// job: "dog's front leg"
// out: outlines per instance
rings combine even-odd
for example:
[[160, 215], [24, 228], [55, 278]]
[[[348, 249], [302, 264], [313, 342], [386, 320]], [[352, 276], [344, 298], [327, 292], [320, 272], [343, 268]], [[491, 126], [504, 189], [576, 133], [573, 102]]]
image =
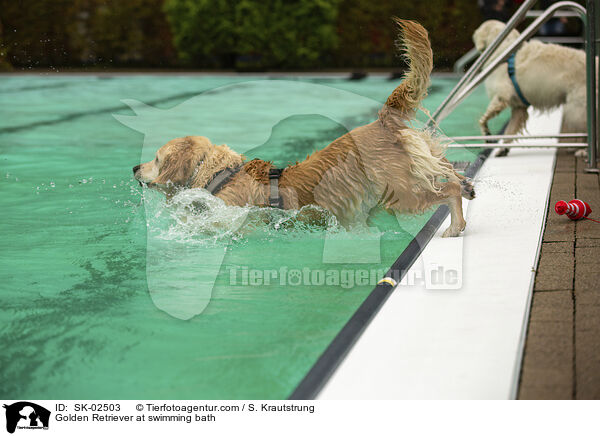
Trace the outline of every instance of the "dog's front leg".
[[[473, 183], [471, 179], [455, 171], [454, 170], [454, 174], [458, 179], [461, 186], [461, 192], [463, 197], [469, 200], [475, 199], [475, 192]], [[445, 164], [452, 165], [452, 163], [445, 157], [443, 157], [442, 160]]]
[[466, 225], [463, 215], [461, 191], [461, 184], [454, 182], [448, 182], [443, 185], [441, 192], [438, 195], [438, 203], [446, 203], [450, 209], [451, 221], [450, 225], [444, 232], [442, 237], [457, 237], [465, 229]]
[[489, 120], [497, 116], [503, 110], [508, 107], [508, 102], [496, 95], [492, 99], [489, 104], [484, 115], [480, 118], [479, 123], [481, 130], [482, 134], [486, 136], [491, 134], [488, 125]]
[[466, 222], [463, 217], [462, 205], [462, 201], [461, 197], [450, 197], [447, 203], [450, 209], [451, 217], [451, 222], [450, 226], [446, 229], [442, 235], [443, 238], [450, 237], [457, 237], [464, 230], [466, 226]]

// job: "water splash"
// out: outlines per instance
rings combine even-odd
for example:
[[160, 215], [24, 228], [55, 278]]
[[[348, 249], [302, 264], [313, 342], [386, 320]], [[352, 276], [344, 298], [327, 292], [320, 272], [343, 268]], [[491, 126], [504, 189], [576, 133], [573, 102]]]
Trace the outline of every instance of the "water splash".
[[257, 240], [264, 239], [306, 237], [307, 234], [313, 234], [319, 237], [327, 233], [346, 231], [338, 223], [335, 216], [321, 207], [310, 205], [297, 210], [285, 210], [250, 206], [240, 207], [227, 205], [220, 199], [201, 189], [182, 189], [167, 202], [164, 195], [151, 189], [144, 189], [142, 196], [147, 212], [147, 225], [150, 236], [163, 240], [202, 245], [212, 247], [246, 243], [248, 239]]

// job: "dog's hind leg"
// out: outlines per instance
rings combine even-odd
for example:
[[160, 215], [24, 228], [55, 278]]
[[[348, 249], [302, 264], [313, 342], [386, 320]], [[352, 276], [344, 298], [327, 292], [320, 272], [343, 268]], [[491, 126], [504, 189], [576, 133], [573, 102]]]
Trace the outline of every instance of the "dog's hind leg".
[[[514, 135], [519, 133], [525, 130], [526, 125], [528, 118], [528, 113], [526, 107], [515, 107], [511, 109], [511, 117], [506, 127], [504, 134], [509, 135]], [[496, 157], [503, 157], [509, 154], [509, 148], [503, 147], [497, 152]], [[513, 140], [506, 140], [505, 143], [509, 143]]]
[[[567, 96], [567, 100], [563, 108], [563, 115], [560, 133], [587, 133], [586, 106], [585, 101], [586, 97], [585, 92], [585, 87], [579, 91], [574, 91]], [[560, 138], [558, 142], [574, 142], [572, 143], [586, 142], [586, 140], [581, 138]], [[587, 159], [587, 149], [581, 148], [575, 152], [575, 157], [582, 157]]]
[[527, 121], [529, 116], [526, 107], [515, 107], [511, 109], [511, 117], [508, 124], [505, 130], [505, 134], [510, 135], [514, 135], [523, 132], [525, 129]]
[[483, 135], [490, 135], [490, 131], [488, 125], [489, 120], [497, 116], [503, 110], [508, 107], [508, 102], [504, 99], [496, 95], [492, 99], [489, 104], [484, 115], [480, 118], [479, 123], [481, 130]]

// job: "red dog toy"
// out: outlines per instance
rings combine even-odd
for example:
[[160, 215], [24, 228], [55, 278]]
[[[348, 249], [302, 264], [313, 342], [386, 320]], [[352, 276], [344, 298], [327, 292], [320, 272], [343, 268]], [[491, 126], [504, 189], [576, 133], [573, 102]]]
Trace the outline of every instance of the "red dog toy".
[[585, 202], [581, 200], [575, 199], [568, 202], [562, 201], [558, 201], [555, 205], [555, 211], [560, 215], [566, 214], [571, 220], [587, 219], [596, 222], [600, 222], [587, 217], [592, 211], [591, 207]]

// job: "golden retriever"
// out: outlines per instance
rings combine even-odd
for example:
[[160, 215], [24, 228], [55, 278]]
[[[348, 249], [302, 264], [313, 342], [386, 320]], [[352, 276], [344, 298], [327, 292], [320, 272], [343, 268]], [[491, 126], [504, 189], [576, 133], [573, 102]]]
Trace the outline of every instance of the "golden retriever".
[[[516, 53], [515, 64], [517, 82], [525, 99], [537, 110], [549, 110], [564, 104], [561, 133], [586, 133], [586, 60], [584, 51], [553, 44], [548, 44], [533, 40], [522, 44]], [[506, 108], [511, 107], [511, 117], [504, 134], [511, 135], [518, 134], [524, 130], [528, 118], [527, 107], [518, 95], [508, 73], [507, 63], [504, 63], [494, 70], [485, 82], [486, 90], [491, 101], [479, 122], [483, 135], [489, 135], [488, 122]], [[483, 52], [504, 28], [505, 24], [496, 20], [487, 20], [473, 33], [473, 41], [478, 51]], [[519, 32], [514, 29], [487, 62], [488, 64], [518, 38]], [[504, 149], [498, 154], [505, 155], [509, 150]]]
[[[464, 230], [466, 223], [463, 217], [461, 195], [469, 199], [474, 198], [474, 190], [469, 180], [456, 172], [444, 156], [444, 144], [430, 132], [412, 129], [407, 123], [413, 119], [427, 92], [432, 65], [432, 53], [427, 32], [419, 23], [397, 19], [405, 55], [410, 63], [410, 68], [401, 84], [393, 91], [374, 122], [357, 128], [335, 140], [324, 149], [317, 151], [302, 162], [286, 167], [279, 178], [279, 190], [284, 209], [298, 209], [306, 205], [317, 205], [333, 213], [341, 224], [347, 227], [366, 222], [370, 211], [377, 206], [392, 212], [420, 213], [436, 204], [447, 204], [451, 212], [451, 224], [442, 236], [455, 238]], [[205, 188], [218, 173], [228, 168], [238, 171], [215, 195], [229, 205], [240, 206], [250, 205], [265, 206], [269, 204], [271, 162], [255, 159], [245, 163], [245, 158], [225, 145], [213, 145], [207, 137], [189, 136], [172, 140], [157, 151], [155, 159], [132, 168], [135, 178], [153, 188], [161, 189], [169, 196], [178, 188]]]

